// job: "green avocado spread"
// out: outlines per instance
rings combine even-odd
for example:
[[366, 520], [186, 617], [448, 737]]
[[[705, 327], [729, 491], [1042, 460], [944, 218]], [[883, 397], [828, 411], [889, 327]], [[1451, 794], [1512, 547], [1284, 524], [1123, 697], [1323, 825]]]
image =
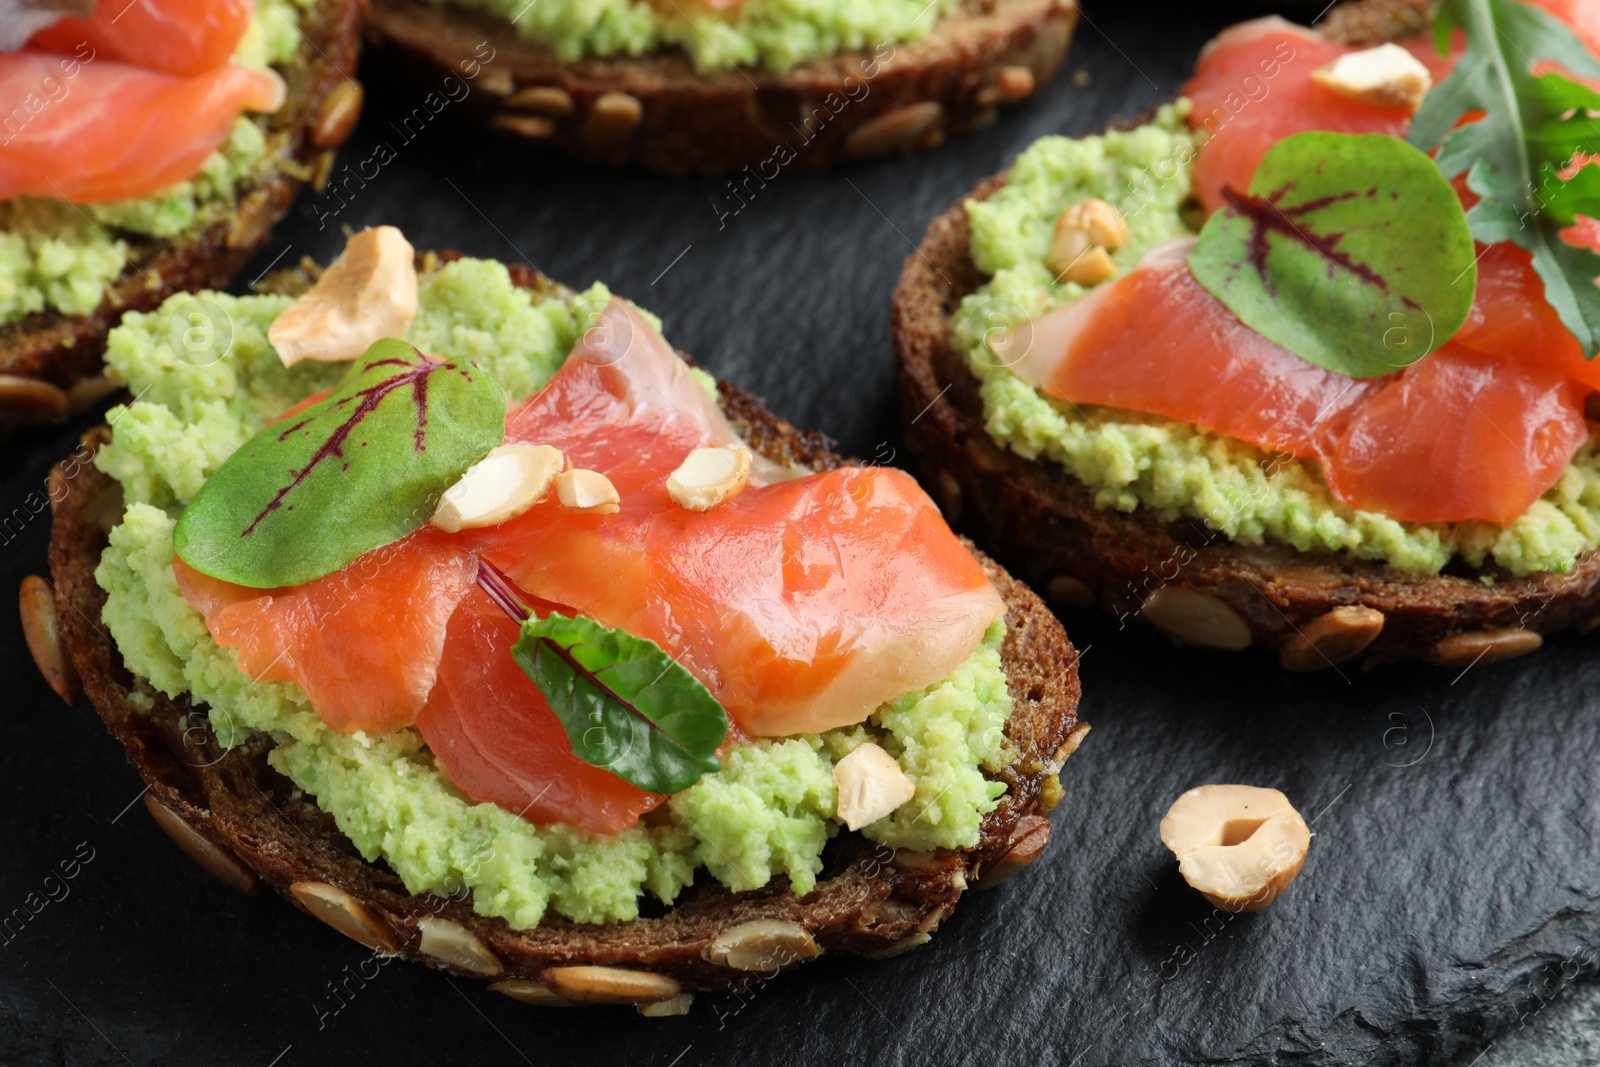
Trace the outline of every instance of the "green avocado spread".
[[572, 61], [589, 56], [641, 56], [667, 48], [682, 48], [701, 72], [712, 73], [740, 66], [763, 66], [779, 72], [848, 51], [877, 51], [900, 42], [921, 39], [940, 18], [959, 9], [961, 0], [751, 0], [727, 12], [716, 12], [691, 0], [670, 4], [640, 0], [458, 0], [430, 0], [436, 4], [480, 10], [513, 22], [522, 37], [548, 44], [562, 60]]
[[[107, 287], [121, 275], [129, 260], [129, 241], [144, 238], [171, 238], [195, 227], [207, 225], [233, 208], [236, 190], [247, 180], [260, 180], [272, 148], [273, 135], [267, 131], [264, 116], [237, 118], [226, 140], [192, 177], [147, 197], [79, 206], [55, 199], [22, 197], [0, 202], [0, 328], [46, 309], [73, 316], [89, 314], [99, 305]], [[258, 67], [283, 65], [295, 55], [300, 43], [297, 8], [308, 7], [314, 0], [258, 0], [255, 15], [235, 54], [235, 62]]]
[[[669, 904], [701, 867], [735, 891], [757, 888], [783, 874], [796, 894], [810, 892], [821, 869], [823, 845], [838, 831], [833, 763], [867, 740], [884, 746], [915, 784], [914, 799], [862, 832], [888, 849], [970, 848], [1005, 788], [982, 773], [1009, 762], [1003, 728], [1013, 708], [999, 654], [1005, 626], [996, 622], [974, 654], [945, 681], [882, 706], [863, 724], [818, 735], [762, 740], [732, 749], [720, 768], [670, 800], [665, 815], [606, 838], [563, 826], [537, 827], [494, 805], [473, 803], [452, 788], [413, 729], [382, 737], [342, 736], [325, 727], [298, 686], [251, 681], [179, 593], [172, 568], [175, 519], [211, 473], [265, 423], [311, 393], [332, 387], [347, 365], [304, 362], [286, 370], [265, 337], [270, 323], [291, 302], [284, 296], [177, 296], [154, 313], [130, 313], [110, 335], [107, 360], [137, 398], [110, 414], [114, 438], [96, 454], [96, 466], [121, 482], [128, 505], [95, 574], [108, 596], [103, 620], [129, 668], [155, 690], [208, 705], [211, 726], [225, 747], [264, 731], [278, 743], [269, 760], [327, 811], [368, 860], [384, 859], [413, 893], [457, 894], [469, 890], [477, 912], [529, 928], [550, 909], [576, 921], [597, 922], [635, 918], [643, 891]], [[463, 259], [423, 275], [419, 313], [406, 339], [432, 354], [478, 360], [508, 386], [516, 403], [546, 382], [610, 294], [599, 284], [571, 300], [517, 289], [502, 264]], [[227, 323], [212, 348], [186, 348], [172, 321], [187, 322], [195, 299], [211, 303], [214, 321]]]
[[1056, 217], [1068, 206], [1094, 196], [1110, 202], [1127, 216], [1132, 239], [1112, 256], [1120, 272], [1131, 269], [1154, 245], [1195, 232], [1187, 206], [1196, 141], [1187, 124], [1188, 103], [1162, 107], [1153, 122], [1132, 130], [1074, 139], [1052, 135], [1035, 143], [1019, 157], [1003, 188], [986, 201], [968, 200], [973, 262], [992, 278], [964, 300], [953, 320], [953, 340], [980, 381], [987, 429], [993, 440], [1029, 459], [1047, 458], [1095, 490], [1098, 505], [1127, 512], [1144, 507], [1167, 519], [1193, 515], [1241, 545], [1283, 544], [1305, 552], [1345, 552], [1416, 573], [1436, 573], [1454, 558], [1478, 568], [1492, 563], [1515, 575], [1569, 571], [1581, 555], [1600, 546], [1600, 442], [1592, 437], [1554, 486], [1525, 513], [1504, 529], [1487, 523], [1415, 524], [1348, 507], [1333, 497], [1316, 462], [1273, 456], [1250, 444], [1169, 419], [1124, 410], [1072, 404], [1048, 398], [998, 363], [984, 338], [1074, 300], [1086, 290], [1071, 282], [1058, 283], [1045, 263]]

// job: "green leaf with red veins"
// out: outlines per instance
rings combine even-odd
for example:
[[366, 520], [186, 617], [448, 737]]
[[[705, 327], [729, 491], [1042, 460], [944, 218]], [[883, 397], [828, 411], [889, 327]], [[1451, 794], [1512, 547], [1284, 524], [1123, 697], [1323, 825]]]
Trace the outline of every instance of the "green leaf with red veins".
[[511, 655], [542, 692], [565, 731], [575, 755], [649, 792], [674, 795], [720, 767], [715, 754], [730, 729], [726, 712], [705, 686], [654, 642], [608, 627], [582, 615], [570, 618], [555, 612], [543, 618], [528, 618]]
[[302, 584], [340, 569], [361, 555], [413, 533], [430, 519], [442, 494], [503, 439], [507, 407], [505, 388], [488, 372], [464, 359], [434, 360], [403, 341], [377, 341], [326, 399], [267, 427], [236, 451], [197, 493], [176, 524], [175, 545], [179, 558], [203, 573], [247, 587], [269, 588]]
[[1195, 278], [1249, 327], [1316, 365], [1357, 379], [1389, 374], [1424, 357], [1452, 336], [1470, 313], [1477, 277], [1473, 237], [1456, 194], [1429, 157], [1394, 136], [1309, 132], [1286, 138], [1267, 152], [1247, 190], [1224, 189], [1227, 205], [1207, 220], [1188, 262]]

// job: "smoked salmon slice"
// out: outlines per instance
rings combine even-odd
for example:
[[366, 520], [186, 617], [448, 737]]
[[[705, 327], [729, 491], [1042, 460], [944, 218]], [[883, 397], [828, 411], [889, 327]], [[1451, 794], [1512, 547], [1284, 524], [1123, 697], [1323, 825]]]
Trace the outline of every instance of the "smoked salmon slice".
[[144, 196], [189, 178], [225, 140], [237, 116], [244, 111], [274, 112], [283, 104], [285, 89], [281, 78], [271, 71], [228, 66], [187, 78], [159, 73], [110, 59], [81, 64], [67, 94], [53, 100], [40, 95], [39, 86], [61, 82], [60, 59], [42, 52], [23, 52], [0, 55], [0, 99], [36, 102], [11, 113], [0, 143], [0, 200], [26, 195], [89, 203]]
[[220, 646], [235, 649], [241, 669], [258, 681], [291, 681], [304, 689], [321, 718], [340, 733], [385, 734], [412, 724], [434, 685], [451, 615], [476, 578], [477, 560], [458, 540], [429, 526], [413, 535], [365, 555], [342, 570], [298, 587], [270, 590], [246, 588], [204, 575], [175, 558], [174, 570], [184, 598], [205, 617], [207, 628]]
[[[1189, 121], [1209, 134], [1196, 159], [1193, 172], [1194, 191], [1208, 212], [1222, 205], [1221, 191], [1226, 185], [1245, 192], [1262, 158], [1275, 143], [1294, 134], [1313, 130], [1405, 136], [1411, 116], [1401, 109], [1379, 107], [1351, 100], [1317, 84], [1310, 76], [1315, 69], [1361, 47], [1334, 44], [1315, 31], [1274, 16], [1250, 21], [1224, 31], [1203, 48], [1195, 74], [1181, 92], [1195, 104]], [[1592, 51], [1600, 55], [1600, 6], [1589, 0], [1533, 0], [1534, 4], [1569, 24]], [[1465, 44], [1459, 31], [1454, 48], [1448, 56], [1439, 56], [1430, 33], [1400, 43], [1428, 67], [1436, 85], [1449, 75]]]
[[1197, 282], [1186, 263], [1195, 239], [1185, 238], [1154, 249], [1133, 272], [1006, 334], [994, 344], [995, 352], [1024, 380], [1061, 400], [1148, 412], [1187, 422], [1279, 452], [1300, 456], [1317, 454], [1339, 430], [1350, 412], [1383, 388], [1381, 382], [1355, 380], [1312, 364], [1250, 329]]
[[[1311, 130], [1403, 136], [1411, 123], [1409, 112], [1352, 101], [1316, 83], [1310, 76], [1315, 69], [1360, 49], [1331, 42], [1315, 31], [1273, 16], [1246, 22], [1225, 31], [1203, 48], [1195, 74], [1181, 92], [1193, 102], [1190, 123], [1208, 133], [1193, 166], [1193, 191], [1208, 211], [1221, 207], [1224, 186], [1247, 193], [1259, 163], [1273, 145], [1291, 135]], [[1438, 56], [1430, 34], [1401, 43], [1428, 67], [1436, 83], [1449, 73], [1455, 58]]]
[[1194, 279], [1185, 262], [1190, 240], [1155, 249], [1135, 271], [998, 338], [993, 347], [1018, 375], [1047, 394], [1074, 403], [1105, 405], [1163, 415], [1275, 451], [1320, 460], [1331, 491], [1349, 506], [1412, 522], [1455, 522], [1475, 519], [1506, 525], [1520, 515], [1554, 483], [1588, 435], [1582, 409], [1589, 389], [1542, 359], [1498, 355], [1451, 342], [1394, 376], [1357, 380], [1322, 369], [1250, 330]]
[[114, 59], [154, 71], [178, 75], [194, 75], [225, 66], [230, 62], [255, 13], [255, 0], [101, 0], [88, 18], [67, 17], [34, 35], [28, 43], [31, 49], [88, 57], [78, 51], [85, 44], [92, 48], [95, 61]]
[[448, 535], [430, 526], [337, 572], [293, 589], [254, 591], [206, 577], [175, 560], [179, 586], [220, 645], [236, 650], [241, 667], [255, 678], [295, 681], [335, 730], [384, 733], [415, 722], [443, 772], [467, 797], [499, 805], [534, 822], [568, 824], [607, 834], [631, 824], [662, 800], [574, 757], [560, 720], [510, 655], [519, 627], [473, 585], [480, 557], [500, 568], [537, 612], [579, 613], [657, 642], [711, 689], [731, 715], [730, 739], [811, 732], [860, 722], [882, 703], [941, 681], [967, 659], [1005, 606], [986, 573], [912, 478], [894, 469], [848, 468], [804, 475], [760, 459], [744, 492], [709, 513], [687, 512], [671, 500], [665, 482], [693, 448], [741, 443], [716, 401], [648, 321], [629, 305], [614, 300], [547, 386], [508, 417], [507, 440], [561, 447], [573, 465], [606, 473], [621, 494], [621, 511], [604, 516], [567, 509], [552, 495], [504, 525]]
[[453, 783], [477, 801], [493, 803], [536, 824], [565, 823], [606, 835], [623, 829], [664, 800], [574, 756], [568, 737], [539, 689], [514, 661], [509, 651], [518, 639], [519, 626], [479, 589], [471, 589], [450, 619], [437, 680], [416, 722], [435, 757]]
[[649, 368], [682, 364], [659, 333], [630, 306], [614, 300], [554, 380], [508, 419], [508, 439], [561, 447], [574, 465], [606, 473], [621, 494], [621, 512], [601, 517], [543, 505], [508, 523], [464, 536], [522, 590], [657, 642], [708, 686], [743, 730], [756, 737], [812, 732], [862, 721], [877, 705], [944, 679], [968, 656], [1005, 605], [970, 551], [951, 533], [932, 502], [907, 474], [886, 468], [847, 468], [772, 483], [775, 469], [766, 464], [740, 496], [709, 513], [686, 512], [671, 501], [664, 483], [692, 448], [737, 442], [711, 397], [686, 372], [671, 379]]
[[1358, 412], [1324, 461], [1325, 477], [1335, 496], [1355, 506], [1409, 522], [1428, 523], [1480, 519], [1505, 527], [1523, 513], [1557, 480], [1588, 435], [1582, 409], [1588, 389], [1553, 369], [1462, 349], [1451, 342], [1404, 371]]

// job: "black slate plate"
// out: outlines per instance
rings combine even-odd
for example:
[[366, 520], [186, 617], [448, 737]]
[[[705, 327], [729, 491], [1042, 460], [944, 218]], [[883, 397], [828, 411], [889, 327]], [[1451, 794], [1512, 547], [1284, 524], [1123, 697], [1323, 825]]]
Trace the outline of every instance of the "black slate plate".
[[[703, 997], [690, 1017], [650, 1022], [628, 1011], [544, 1012], [413, 965], [384, 963], [273, 897], [241, 898], [197, 870], [149, 821], [121, 752], [88, 709], [64, 709], [36, 676], [10, 612], [0, 617], [0, 811], [0, 1062], [90, 1064], [513, 1063], [587, 1058], [655, 1066], [840, 1061], [1100, 1064], [1438, 1062], [1541, 1010], [1576, 975], [1594, 973], [1600, 944], [1600, 807], [1588, 787], [1600, 737], [1600, 670], [1584, 637], [1562, 637], [1529, 659], [1460, 674], [1413, 666], [1291, 677], [1260, 656], [1223, 657], [1173, 649], [1149, 632], [1079, 615], [1066, 620], [1084, 654], [1085, 716], [1096, 729], [1069, 769], [1053, 847], [1022, 879], [969, 899], [927, 948], [887, 964], [825, 960], [743, 998]], [[397, 158], [348, 197], [305, 204], [251, 271], [339, 250], [340, 227], [395, 222], [419, 245], [525, 260], [570, 283], [600, 278], [664, 316], [670, 336], [718, 373], [764, 394], [783, 416], [834, 433], [848, 452], [887, 460], [898, 446], [886, 307], [901, 262], [932, 217], [1042, 133], [1084, 133], [1170, 95], [1210, 33], [1253, 9], [1100, 5], [1083, 28], [1061, 80], [997, 126], [923, 156], [826, 175], [733, 185], [583, 169], [452, 127], [449, 110], [402, 133], [400, 104], [376, 105], [342, 159], [355, 165], [387, 141]], [[1312, 821], [1317, 836], [1300, 882], [1269, 912], [1236, 918], [1214, 913], [1180, 883], [1155, 828], [1178, 792], [1209, 780], [1279, 785]], [[90, 419], [75, 427], [26, 431], [12, 441], [0, 490], [0, 589], [45, 566], [44, 474]]]

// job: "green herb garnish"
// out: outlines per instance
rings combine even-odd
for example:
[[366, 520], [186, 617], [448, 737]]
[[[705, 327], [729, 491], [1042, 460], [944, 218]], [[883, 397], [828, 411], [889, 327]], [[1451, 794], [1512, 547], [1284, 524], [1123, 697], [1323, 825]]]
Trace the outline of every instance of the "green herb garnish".
[[338, 570], [365, 553], [413, 533], [430, 519], [441, 495], [503, 439], [507, 405], [504, 387], [483, 369], [462, 360], [435, 361], [402, 340], [382, 340], [374, 344], [328, 397], [290, 418], [268, 426], [233, 454], [197, 493], [177, 523], [174, 540], [178, 556], [200, 572], [240, 585], [259, 588], [299, 585]]
[[[1511, 0], [1445, 0], [1435, 21], [1436, 44], [1446, 54], [1452, 31], [1462, 28], [1468, 47], [1450, 76], [1428, 93], [1412, 124], [1408, 140], [1423, 150], [1437, 147], [1436, 164], [1447, 178], [1468, 173], [1468, 186], [1483, 199], [1467, 214], [1474, 236], [1485, 244], [1511, 242], [1531, 252], [1548, 300], [1591, 359], [1600, 347], [1600, 254], [1565, 243], [1559, 232], [1580, 214], [1600, 218], [1600, 177], [1586, 166], [1567, 182], [1559, 174], [1579, 153], [1592, 152], [1600, 138], [1600, 126], [1587, 113], [1600, 108], [1600, 95], [1560, 74], [1533, 75], [1533, 68], [1541, 61], [1555, 62], [1579, 76], [1600, 76], [1600, 64], [1565, 24], [1541, 9]], [[1463, 118], [1480, 111], [1484, 117], [1461, 126]]]
[[1258, 167], [1248, 191], [1224, 189], [1227, 204], [1207, 220], [1188, 262], [1196, 279], [1252, 329], [1314, 364], [1357, 379], [1389, 374], [1435, 350], [1462, 325], [1470, 311], [1476, 284], [1475, 248], [1466, 217], [1454, 190], [1427, 155], [1392, 136], [1310, 132], [1288, 137], [1272, 147]]
[[557, 613], [535, 618], [500, 573], [483, 563], [478, 574], [478, 584], [506, 612], [522, 623], [522, 634], [510, 653], [544, 695], [563, 727], [577, 757], [651, 793], [677, 794], [720, 766], [714, 754], [728, 734], [728, 714], [706, 687], [657, 644], [580, 615], [570, 618]]

